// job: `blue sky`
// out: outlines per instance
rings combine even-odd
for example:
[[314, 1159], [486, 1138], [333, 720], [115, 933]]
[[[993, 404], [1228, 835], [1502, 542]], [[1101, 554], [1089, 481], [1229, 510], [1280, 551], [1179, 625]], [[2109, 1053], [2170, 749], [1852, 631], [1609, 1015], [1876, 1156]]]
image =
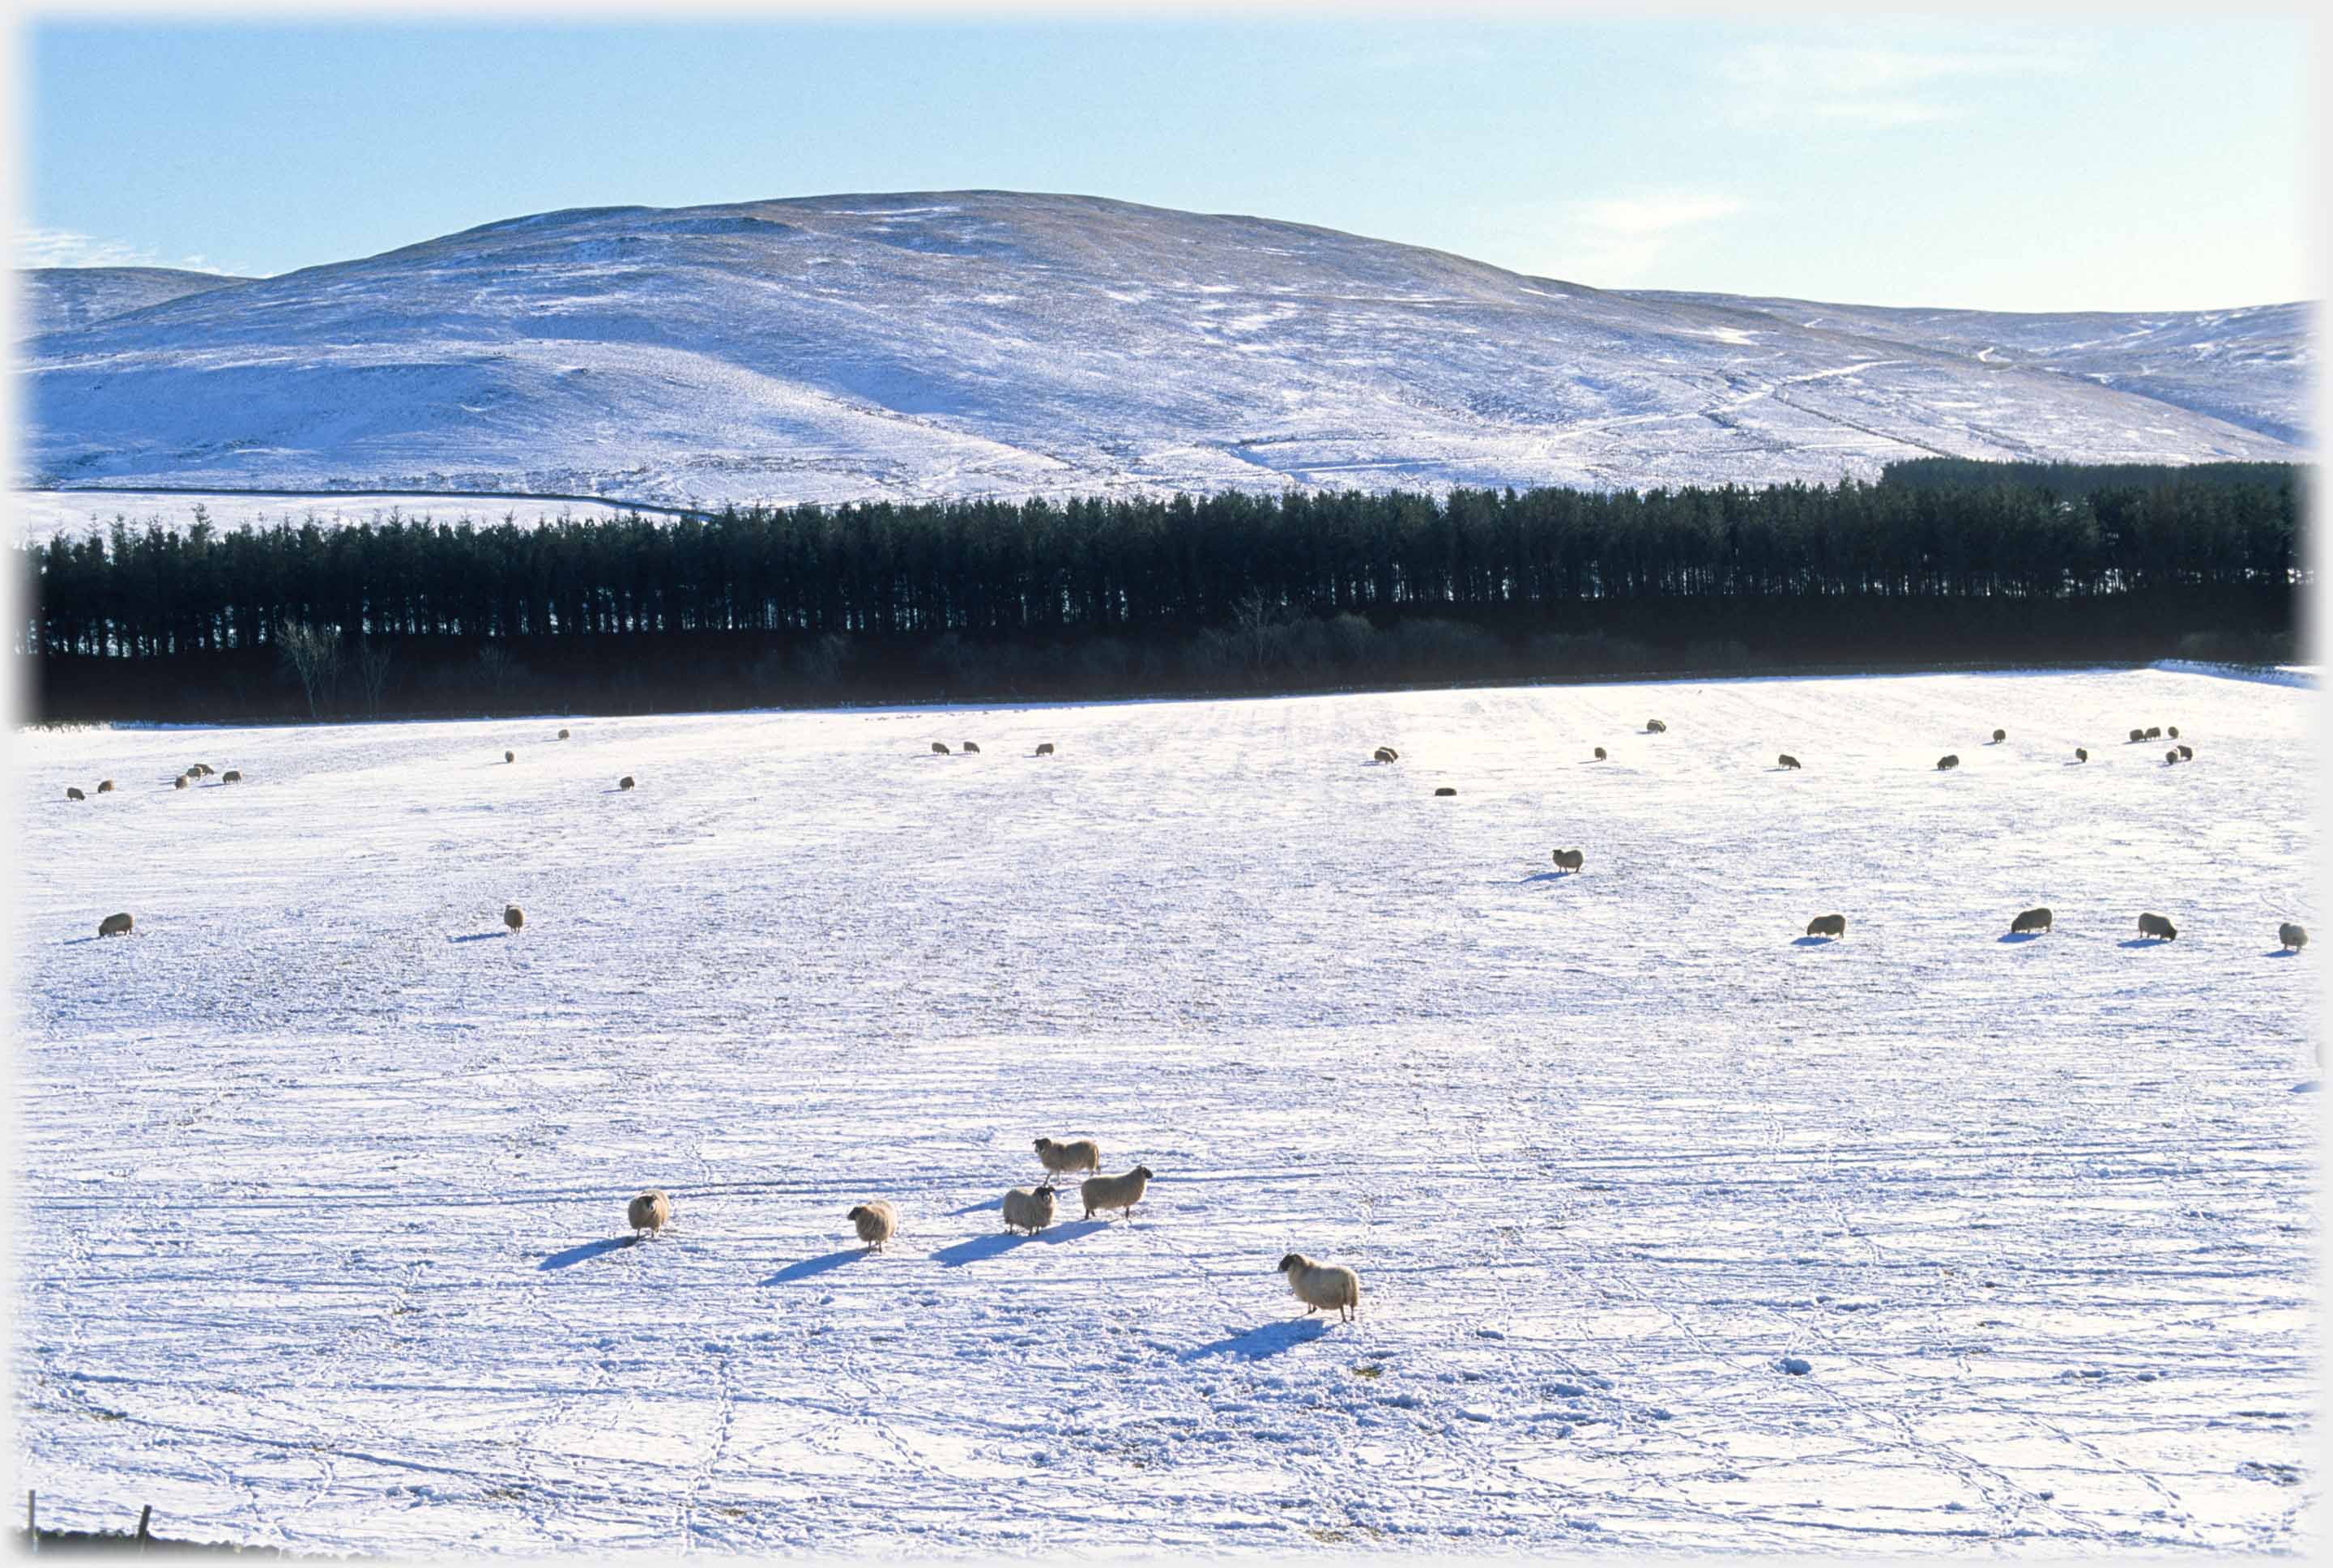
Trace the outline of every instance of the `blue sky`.
[[1251, 24], [1198, 19], [1100, 26], [1051, 21], [505, 25], [45, 21], [23, 35], [19, 265], [139, 263], [268, 273], [370, 253], [491, 220], [571, 206], [695, 204], [841, 192], [980, 186], [1064, 191], [1320, 224], [1599, 286], [1703, 289], [1863, 302], [2042, 310], [2206, 308], [2316, 296], [2313, 38], [2297, 20], [2136, 25], [1876, 23], [1362, 22], [1322, 16]]

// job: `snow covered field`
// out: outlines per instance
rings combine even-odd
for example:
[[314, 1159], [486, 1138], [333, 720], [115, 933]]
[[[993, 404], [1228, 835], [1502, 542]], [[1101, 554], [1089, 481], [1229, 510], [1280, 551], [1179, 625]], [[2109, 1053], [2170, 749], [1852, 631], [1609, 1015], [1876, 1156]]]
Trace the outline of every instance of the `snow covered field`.
[[[325, 729], [82, 731], [19, 736], [18, 1443], [49, 1523], [119, 1525], [150, 1501], [158, 1531], [322, 1550], [1339, 1548], [1977, 1552], [2304, 1548], [2316, 1535], [2314, 951], [2281, 956], [2278, 921], [2310, 923], [2313, 692], [2152, 671], [1618, 685], [1044, 708], [576, 719]], [[1134, 1219], [1006, 1237], [994, 1208], [1042, 1133], [1097, 1136], [1110, 1171], [1146, 1162], [1157, 1179]], [[1291, 1248], [1360, 1270], [1359, 1324], [1304, 1322], [1272, 1267]], [[906, 1217], [888, 1255], [860, 1257], [843, 1211], [880, 1195]], [[673, 1192], [674, 1231], [619, 1246], [624, 1200], [650, 1183]], [[2178, 723], [2191, 766], [2121, 736]], [[197, 760], [247, 777], [174, 792], [169, 778]], [[2052, 905], [2054, 934], [2006, 941], [2011, 914]], [[2176, 942], [2136, 942], [2138, 911], [2169, 914]], [[1800, 938], [1828, 911], [1849, 917], [1843, 942]], [[115, 909], [136, 913], [131, 938], [92, 935]]]
[[625, 508], [605, 502], [417, 492], [398, 495], [194, 493], [162, 492], [19, 492], [9, 495], [14, 538], [20, 543], [63, 536], [77, 539], [107, 531], [118, 517], [140, 529], [154, 521], [182, 534], [191, 524], [194, 508], [199, 504], [216, 529], [266, 528], [280, 522], [297, 527], [312, 519], [324, 529], [381, 523], [393, 517], [456, 525], [466, 521], [482, 528], [500, 525], [506, 518], [528, 530], [565, 518], [591, 521], [621, 515]]

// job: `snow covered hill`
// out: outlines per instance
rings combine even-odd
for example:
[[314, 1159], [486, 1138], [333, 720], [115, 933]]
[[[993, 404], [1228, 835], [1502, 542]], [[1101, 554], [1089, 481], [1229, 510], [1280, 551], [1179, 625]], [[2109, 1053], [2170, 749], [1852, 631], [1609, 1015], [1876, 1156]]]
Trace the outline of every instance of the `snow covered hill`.
[[[2310, 348], [2293, 308], [2102, 326], [2093, 318], [1990, 319], [1980, 331], [1938, 313], [1848, 311], [1812, 321], [1766, 302], [1608, 292], [1320, 228], [1074, 196], [960, 192], [559, 212], [491, 225], [365, 259], [217, 288], [51, 331], [26, 347], [24, 470], [34, 484], [532, 491], [687, 501], [1048, 494], [1176, 488], [1824, 481], [1908, 455], [2165, 461], [2297, 457]], [[2205, 335], [2221, 351], [2161, 368], [2161, 339]]]
[[[2316, 693], [2276, 684], [2147, 671], [1602, 685], [1190, 703], [24, 734], [17, 739], [15, 1385], [20, 1478], [53, 1525], [121, 1527], [148, 1502], [166, 1534], [401, 1555], [634, 1548], [907, 1554], [1291, 1550], [2305, 1554], [2319, 1534], [2317, 949], [2282, 956], [2277, 923], [2313, 918]], [[1008, 1238], [995, 1209], [1042, 1134], [1096, 1136], [1111, 1171], [1147, 1162], [1157, 1179], [1135, 1216]], [[1291, 1248], [1359, 1268], [1359, 1323], [1305, 1323], [1272, 1265]], [[674, 1232], [624, 1247], [624, 1200], [648, 1184], [672, 1192]], [[845, 1210], [880, 1196], [906, 1219], [886, 1256], [859, 1257]], [[2197, 755], [2176, 768], [2124, 731], [2174, 722]], [[2046, 903], [2057, 930], [2011, 940], [2011, 915]], [[2139, 911], [2169, 914], [2176, 942], [2138, 941]], [[197, 760], [245, 779], [169, 787]], [[1851, 923], [1837, 942], [1800, 934], [1832, 910]]]
[[22, 339], [72, 330], [178, 298], [252, 281], [229, 275], [149, 267], [55, 268], [28, 269], [19, 272], [19, 306], [15, 329]]

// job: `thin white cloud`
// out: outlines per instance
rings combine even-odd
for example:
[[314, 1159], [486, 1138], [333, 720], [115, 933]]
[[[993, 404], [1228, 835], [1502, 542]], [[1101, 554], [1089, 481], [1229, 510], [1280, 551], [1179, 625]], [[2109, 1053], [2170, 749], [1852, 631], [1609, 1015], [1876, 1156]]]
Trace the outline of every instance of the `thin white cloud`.
[[1983, 91], [2004, 80], [2054, 73], [2066, 68], [2063, 54], [2037, 48], [1918, 50], [1871, 45], [1765, 43], [1744, 47], [1721, 60], [1718, 72], [1730, 89], [1730, 107], [1737, 119], [1756, 122], [1799, 120], [1886, 128], [1923, 124], [1955, 119], [1975, 112]]
[[1708, 228], [1748, 209], [1750, 203], [1722, 192], [1668, 189], [1508, 210], [1497, 225], [1513, 237], [1509, 244], [1484, 248], [1518, 258], [1522, 270], [1604, 287], [1638, 286], [1662, 258], [1699, 239]]
[[225, 273], [227, 270], [201, 255], [190, 255], [173, 262], [164, 258], [148, 247], [71, 231], [36, 226], [23, 226], [11, 235], [11, 261], [19, 268], [63, 267], [174, 267], [185, 270]]
[[1744, 205], [1740, 199], [1725, 196], [1672, 192], [1586, 201], [1576, 205], [1579, 220], [1589, 229], [1614, 235], [1646, 235], [1723, 218], [1741, 211]]

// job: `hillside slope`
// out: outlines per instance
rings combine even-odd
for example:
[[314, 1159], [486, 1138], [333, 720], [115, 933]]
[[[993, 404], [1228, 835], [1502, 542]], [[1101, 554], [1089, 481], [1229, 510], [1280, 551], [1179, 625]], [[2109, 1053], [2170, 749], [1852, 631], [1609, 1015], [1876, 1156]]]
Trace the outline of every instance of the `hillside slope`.
[[587, 208], [498, 223], [368, 258], [192, 294], [43, 336], [26, 347], [24, 465], [34, 483], [529, 490], [672, 500], [905, 498], [1176, 488], [1821, 481], [1906, 456], [2169, 461], [2294, 458], [2302, 416], [2232, 359], [2222, 415], [2263, 406], [2258, 428], [2079, 376], [2012, 362], [1863, 314], [1810, 325], [1751, 301], [1619, 294], [1513, 273], [1453, 255], [1291, 224], [1176, 212], [1088, 197], [976, 192], [830, 197], [679, 209]]
[[235, 276], [155, 267], [52, 267], [23, 270], [18, 274], [18, 311], [15, 326], [19, 338], [28, 339], [79, 328], [182, 297], [253, 281]]

